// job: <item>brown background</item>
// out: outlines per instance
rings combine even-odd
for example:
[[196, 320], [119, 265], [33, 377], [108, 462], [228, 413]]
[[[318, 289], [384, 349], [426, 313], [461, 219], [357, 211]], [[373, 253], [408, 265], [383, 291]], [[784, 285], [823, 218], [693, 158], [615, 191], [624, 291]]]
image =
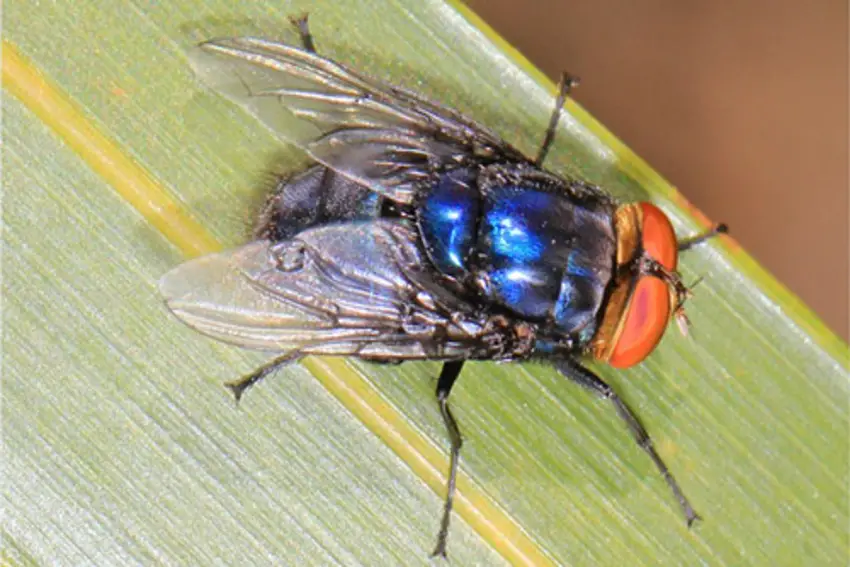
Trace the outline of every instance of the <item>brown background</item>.
[[566, 69], [584, 79], [574, 97], [607, 127], [659, 171], [711, 219], [727, 221], [736, 239], [780, 280], [809, 304], [835, 331], [848, 340], [848, 229], [848, 9], [846, 0], [791, 1], [619, 0], [572, 2], [561, 0], [467, 0], [469, 6], [553, 79]]

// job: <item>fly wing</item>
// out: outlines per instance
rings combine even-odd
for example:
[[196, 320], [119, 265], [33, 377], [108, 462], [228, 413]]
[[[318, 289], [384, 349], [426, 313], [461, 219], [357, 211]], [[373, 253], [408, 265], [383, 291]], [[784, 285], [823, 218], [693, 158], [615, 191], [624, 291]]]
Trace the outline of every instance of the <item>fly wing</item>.
[[470, 312], [470, 307], [451, 295], [418, 268], [422, 261], [410, 229], [397, 222], [378, 221], [333, 225], [307, 230], [290, 240], [273, 244], [263, 239], [227, 252], [204, 256], [177, 267], [163, 277], [159, 285], [169, 308], [188, 325], [214, 338], [249, 348], [306, 354], [340, 354], [387, 360], [470, 357], [480, 346], [483, 326], [469, 320], [460, 325], [455, 313]]
[[200, 45], [191, 58], [195, 71], [206, 83], [237, 103], [246, 107], [280, 135], [304, 148], [314, 159], [389, 198], [404, 203], [413, 200], [416, 183], [444, 168], [463, 164], [465, 160], [490, 161], [528, 161], [522, 154], [485, 128], [450, 110], [406, 90], [382, 84], [321, 56], [289, 45], [256, 38], [234, 38], [209, 41]]

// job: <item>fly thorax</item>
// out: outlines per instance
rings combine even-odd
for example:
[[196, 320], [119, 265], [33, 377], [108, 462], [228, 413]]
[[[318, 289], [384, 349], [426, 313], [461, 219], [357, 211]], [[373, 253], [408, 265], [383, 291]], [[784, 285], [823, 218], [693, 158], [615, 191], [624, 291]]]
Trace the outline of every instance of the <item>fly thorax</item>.
[[427, 254], [434, 267], [444, 274], [457, 279], [464, 279], [469, 273], [476, 240], [476, 230], [481, 206], [479, 190], [475, 185], [475, 170], [461, 169], [444, 174], [432, 188], [423, 197], [416, 209], [418, 227]]
[[540, 182], [537, 176], [548, 182], [550, 178], [541, 172], [533, 172], [536, 177], [527, 179], [522, 175], [496, 177], [480, 182], [478, 169], [460, 169], [444, 174], [417, 203], [417, 220], [424, 248], [432, 264], [438, 271], [467, 285], [471, 292], [489, 304], [503, 308], [521, 318], [545, 326], [562, 335], [579, 335], [586, 339], [593, 337], [606, 287], [611, 279], [615, 244], [611, 214], [613, 209], [558, 186]]

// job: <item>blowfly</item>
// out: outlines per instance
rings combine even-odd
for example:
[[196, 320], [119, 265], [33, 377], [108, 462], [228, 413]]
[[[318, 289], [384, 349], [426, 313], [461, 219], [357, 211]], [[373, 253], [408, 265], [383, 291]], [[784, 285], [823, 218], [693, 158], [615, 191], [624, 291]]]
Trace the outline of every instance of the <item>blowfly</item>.
[[466, 361], [546, 361], [567, 378], [610, 402], [639, 446], [648, 454], [672, 491], [688, 525], [699, 518], [636, 416], [614, 390], [581, 362], [589, 358], [621, 369], [640, 363], [656, 347], [671, 318], [686, 326], [683, 305], [690, 293], [677, 271], [678, 253], [725, 229], [723, 224], [701, 235], [679, 242], [666, 215], [650, 202], [620, 204], [599, 187], [545, 170], [544, 160], [553, 140], [561, 108], [576, 80], [565, 73], [543, 142], [535, 158], [528, 157], [485, 128], [462, 115], [404, 89], [381, 83], [316, 53], [305, 19], [296, 20], [302, 39], [302, 48], [252, 37], [216, 40], [201, 44], [192, 62], [198, 75], [212, 88], [246, 108], [309, 154], [315, 164], [277, 184], [259, 216], [255, 240], [239, 248], [189, 261], [165, 275], [159, 285], [171, 311], [191, 327], [209, 336], [247, 348], [278, 352], [280, 356], [230, 386], [236, 397], [277, 368], [307, 355], [338, 355], [383, 362], [434, 360], [443, 362], [436, 389], [437, 402], [450, 439], [450, 465], [444, 509], [434, 554], [445, 556], [462, 436], [449, 405], [449, 394]]

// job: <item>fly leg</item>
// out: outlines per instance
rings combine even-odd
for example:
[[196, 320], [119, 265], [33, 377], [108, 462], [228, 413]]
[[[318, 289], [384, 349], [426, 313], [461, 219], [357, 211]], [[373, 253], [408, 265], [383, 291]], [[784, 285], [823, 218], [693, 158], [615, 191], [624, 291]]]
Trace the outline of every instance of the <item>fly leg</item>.
[[[317, 54], [314, 40], [309, 28], [308, 17], [308, 13], [302, 15], [297, 17], [291, 17], [289, 22], [297, 28], [303, 49], [311, 53]], [[322, 180], [322, 187], [327, 188], [333, 187], [337, 176], [336, 172], [329, 167], [324, 169], [324, 174]], [[325, 210], [325, 203], [328, 192], [326, 190], [320, 198], [319, 206], [321, 210]]]
[[[260, 367], [251, 373], [235, 381], [225, 383], [225, 385], [233, 394], [237, 403], [239, 402], [246, 391], [267, 376], [281, 367], [291, 363], [302, 357], [300, 351], [294, 351], [276, 358]], [[308, 14], [302, 16], [290, 18], [290, 22], [298, 28], [300, 36], [304, 49], [315, 54], [315, 47], [312, 36], [310, 33], [308, 23]]]
[[564, 72], [561, 76], [559, 83], [559, 93], [542, 143], [534, 162], [536, 166], [541, 166], [553, 142], [561, 111], [569, 94], [573, 88], [579, 85], [579, 78]]
[[447, 557], [446, 544], [455, 490], [462, 438], [458, 425], [452, 414], [448, 404], [448, 399], [451, 389], [463, 366], [463, 361], [445, 362], [437, 383], [436, 395], [442, 417], [450, 438], [450, 471], [447, 486], [447, 491], [441, 524], [437, 539], [437, 544], [431, 556]]
[[297, 17], [291, 17], [290, 22], [298, 29], [303, 48], [307, 51], [313, 53], [317, 53], [315, 47], [314, 41], [309, 29], [308, 20], [308, 14], [304, 14]]
[[728, 233], [728, 225], [721, 223], [716, 225], [712, 228], [700, 234], [689, 237], [678, 242], [678, 251], [681, 252], [685, 251], [715, 236]]
[[572, 360], [564, 359], [556, 362], [556, 368], [564, 375], [576, 383], [594, 392], [601, 397], [612, 402], [618, 414], [628, 427], [637, 444], [650, 456], [679, 503], [689, 527], [700, 518], [684, 495], [679, 485], [661, 458], [656, 451], [652, 440], [632, 409], [628, 406], [608, 384], [589, 370]]
[[292, 352], [278, 357], [260, 367], [251, 373], [235, 381], [225, 383], [225, 386], [230, 389], [238, 403], [246, 390], [260, 381], [268, 375], [281, 367], [291, 363], [302, 357], [301, 353], [297, 351]]

